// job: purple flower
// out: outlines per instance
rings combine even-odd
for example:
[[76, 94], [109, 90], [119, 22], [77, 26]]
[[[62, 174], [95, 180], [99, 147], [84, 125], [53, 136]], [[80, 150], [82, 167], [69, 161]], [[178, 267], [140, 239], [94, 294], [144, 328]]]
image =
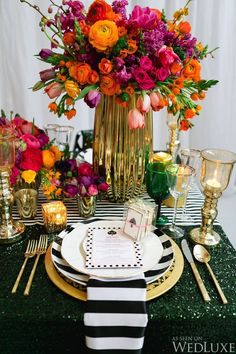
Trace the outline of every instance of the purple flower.
[[39, 72], [39, 73], [41, 81], [45, 81], [50, 80], [56, 77], [56, 74], [54, 70], [52, 69], [48, 69], [44, 70]]
[[88, 187], [92, 184], [93, 180], [91, 176], [82, 176], [80, 177], [79, 178], [79, 183], [83, 185], [87, 188]]
[[71, 9], [71, 11], [77, 19], [78, 21], [78, 16], [79, 18], [84, 7], [83, 3], [77, 0], [75, 1], [70, 1], [72, 0], [68, 1], [67, 0], [66, 5], [68, 5]]
[[133, 10], [131, 14], [130, 20], [131, 24], [137, 28], [149, 29], [153, 29], [154, 26], [157, 20], [157, 16], [155, 12], [153, 11], [148, 7], [143, 8], [137, 5], [136, 5]]
[[121, 14], [122, 18], [125, 19], [127, 18], [126, 13], [126, 6], [128, 5], [128, 1], [126, 0], [115, 0], [114, 2], [113, 0], [112, 7], [113, 11], [118, 14]]
[[154, 29], [150, 31], [144, 31], [144, 46], [145, 48], [148, 53], [155, 53], [163, 46], [166, 41], [166, 37], [168, 33], [169, 33], [165, 24], [161, 21], [157, 21], [157, 25], [156, 25], [155, 29]]
[[118, 57], [115, 57], [114, 60], [114, 65], [117, 70], [121, 70], [124, 66], [125, 63], [123, 59]]
[[93, 90], [89, 91], [87, 95], [84, 98], [84, 100], [89, 107], [92, 108], [96, 107], [100, 101], [101, 97], [101, 93], [96, 90]]
[[77, 164], [76, 159], [68, 159], [67, 161], [70, 167], [70, 169], [69, 167], [70, 171], [75, 172], [77, 172]]
[[128, 83], [128, 82], [132, 76], [132, 74], [131, 73], [127, 73], [126, 67], [125, 66], [121, 69], [123, 70], [118, 71], [115, 75], [116, 80], [118, 81], [120, 85], [124, 85]]
[[7, 118], [3, 117], [0, 117], [0, 126], [10, 126], [10, 122]]
[[64, 187], [64, 188], [63, 192], [66, 197], [75, 197], [77, 194], [79, 190], [77, 186], [73, 184], [66, 184]]
[[43, 59], [48, 59], [50, 56], [54, 55], [53, 51], [52, 51], [49, 49], [43, 49], [39, 52], [39, 56]]
[[38, 134], [37, 137], [37, 138], [40, 144], [40, 148], [41, 148], [45, 145], [49, 143], [49, 138], [44, 132], [40, 132], [39, 136]]

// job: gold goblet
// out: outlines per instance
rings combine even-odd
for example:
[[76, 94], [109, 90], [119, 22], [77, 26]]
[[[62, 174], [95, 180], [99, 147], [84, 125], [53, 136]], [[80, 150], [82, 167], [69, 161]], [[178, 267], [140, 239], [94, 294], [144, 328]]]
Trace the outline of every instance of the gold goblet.
[[15, 161], [15, 137], [13, 128], [10, 126], [1, 126], [0, 129], [0, 206], [1, 210], [0, 225], [0, 244], [6, 243], [12, 243], [18, 241], [22, 236], [22, 234], [25, 228], [24, 224], [18, 221], [14, 221], [12, 217], [12, 210], [13, 202], [14, 198], [12, 189], [10, 185], [10, 173], [11, 169], [14, 165]]
[[201, 152], [202, 163], [200, 181], [203, 188], [203, 192], [205, 196], [205, 201], [201, 210], [202, 218], [202, 226], [198, 228], [194, 228], [190, 233], [190, 238], [196, 243], [208, 246], [216, 246], [220, 241], [220, 237], [218, 233], [213, 230], [213, 223], [218, 213], [217, 208], [218, 200], [222, 193], [228, 186], [233, 167], [236, 160], [236, 154], [227, 150], [215, 149], [206, 149]]

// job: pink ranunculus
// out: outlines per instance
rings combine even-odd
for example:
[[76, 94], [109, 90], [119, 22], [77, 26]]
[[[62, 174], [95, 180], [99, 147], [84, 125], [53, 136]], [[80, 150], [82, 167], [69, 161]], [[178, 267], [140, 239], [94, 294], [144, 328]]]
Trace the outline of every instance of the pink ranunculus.
[[144, 116], [139, 110], [135, 108], [135, 109], [130, 110], [128, 114], [128, 124], [130, 129], [144, 128]]
[[62, 91], [63, 91], [63, 87], [60, 83], [54, 82], [45, 87], [44, 91], [46, 92], [49, 97], [49, 98], [53, 99], [61, 95]]
[[39, 141], [36, 137], [31, 134], [25, 134], [21, 136], [21, 139], [27, 144], [27, 148], [38, 149], [40, 149], [41, 145], [40, 147], [40, 143]]
[[133, 26], [137, 28], [150, 29], [154, 28], [155, 24], [157, 20], [157, 16], [155, 12], [153, 11], [148, 7], [143, 8], [137, 5], [136, 5], [132, 11], [130, 21]]
[[82, 162], [78, 167], [78, 175], [81, 176], [91, 176], [95, 173], [93, 173], [93, 169], [92, 165], [86, 162]]
[[47, 69], [39, 72], [40, 78], [43, 81], [47, 81], [52, 79], [56, 77], [56, 74], [54, 70], [52, 69]]
[[133, 75], [135, 79], [139, 85], [139, 87], [143, 90], [149, 90], [155, 87], [155, 83], [149, 76], [142, 68], [139, 67], [134, 70]]
[[167, 68], [163, 67], [161, 67], [157, 69], [155, 74], [158, 81], [163, 81], [169, 76], [170, 72]]
[[158, 57], [163, 67], [168, 68], [176, 61], [180, 61], [180, 59], [177, 54], [175, 54], [173, 50], [165, 46], [162, 46], [159, 50], [157, 54], [158, 54]]
[[158, 93], [156, 92], [152, 92], [150, 95], [151, 106], [153, 111], [157, 111], [159, 110], [160, 102], [160, 97]]
[[137, 100], [137, 105], [136, 105], [138, 109], [141, 113], [147, 113], [150, 109], [150, 98], [148, 94], [145, 94], [145, 96], [140, 95]]
[[141, 56], [140, 62], [140, 66], [143, 70], [147, 71], [152, 69], [153, 64], [151, 60], [147, 56], [143, 56], [142, 58]]
[[98, 189], [96, 185], [93, 184], [89, 186], [88, 189], [88, 193], [90, 196], [94, 196], [98, 194]]

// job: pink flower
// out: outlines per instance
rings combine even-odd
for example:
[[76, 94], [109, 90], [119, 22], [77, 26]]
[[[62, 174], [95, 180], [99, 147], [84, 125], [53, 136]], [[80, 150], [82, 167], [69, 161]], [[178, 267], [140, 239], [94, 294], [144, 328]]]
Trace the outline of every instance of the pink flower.
[[170, 73], [168, 69], [164, 67], [159, 68], [157, 69], [155, 75], [156, 73], [156, 76], [157, 80], [162, 81], [163, 81], [168, 77]]
[[89, 163], [85, 162], [81, 163], [78, 167], [78, 175], [81, 176], [92, 176], [93, 174], [93, 168]]
[[139, 110], [135, 108], [135, 109], [130, 110], [128, 114], [128, 124], [130, 129], [144, 128], [144, 116]]
[[138, 110], [142, 113], [145, 113], [149, 111], [150, 109], [150, 99], [149, 95], [145, 94], [145, 96], [140, 95], [137, 100], [137, 106]]
[[31, 134], [35, 136], [37, 136], [39, 133], [39, 129], [31, 122], [29, 122], [22, 118], [18, 116], [16, 116], [12, 121], [14, 125], [15, 126], [19, 136], [26, 134]]
[[180, 59], [177, 54], [175, 54], [173, 50], [165, 46], [163, 46], [159, 49], [158, 53], [158, 57], [163, 67], [168, 68], [176, 61], [180, 61]]
[[146, 56], [142, 56], [144, 57], [141, 57], [140, 62], [140, 67], [144, 70], [146, 71], [151, 70], [153, 65], [151, 60]]
[[41, 149], [44, 145], [45, 145], [49, 143], [49, 138], [45, 133], [41, 131], [39, 135], [37, 135], [37, 138], [40, 144]]
[[93, 184], [89, 186], [88, 189], [88, 193], [90, 196], [94, 196], [98, 194], [98, 189], [96, 185]]
[[155, 83], [143, 69], [139, 67], [134, 70], [133, 75], [135, 79], [139, 85], [139, 87], [143, 90], [149, 90], [155, 87]]
[[143, 8], [137, 5], [136, 5], [133, 10], [131, 14], [131, 18], [130, 18], [132, 25], [136, 27], [137, 28], [150, 29], [154, 28], [155, 22], [156, 24], [157, 17], [155, 12], [151, 11], [152, 10], [148, 7]]
[[44, 81], [50, 80], [56, 77], [56, 74], [54, 70], [52, 69], [48, 69], [44, 70], [40, 72], [39, 71], [40, 78], [43, 82]]
[[30, 134], [25, 134], [21, 136], [21, 139], [26, 143], [28, 148], [37, 149], [41, 148], [39, 140], [34, 136]]
[[57, 97], [61, 94], [63, 90], [63, 86], [60, 83], [54, 82], [50, 84], [44, 89], [44, 90], [46, 94], [50, 97], [49, 98], [53, 99]]
[[155, 92], [151, 92], [150, 96], [151, 106], [153, 111], [157, 111], [159, 110], [160, 102], [160, 98], [159, 94]]
[[85, 95], [84, 100], [89, 107], [92, 108], [96, 107], [100, 101], [101, 97], [101, 93], [96, 90], [90, 90], [86, 96]]

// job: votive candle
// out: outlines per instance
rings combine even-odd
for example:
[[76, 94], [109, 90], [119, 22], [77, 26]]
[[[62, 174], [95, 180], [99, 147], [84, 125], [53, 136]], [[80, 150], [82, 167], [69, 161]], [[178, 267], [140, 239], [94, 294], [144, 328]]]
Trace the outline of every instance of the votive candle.
[[62, 231], [66, 227], [67, 221], [67, 211], [66, 207], [63, 202], [59, 201], [53, 201], [51, 202], [42, 204], [42, 211], [44, 223], [44, 225], [48, 233], [53, 233]]

